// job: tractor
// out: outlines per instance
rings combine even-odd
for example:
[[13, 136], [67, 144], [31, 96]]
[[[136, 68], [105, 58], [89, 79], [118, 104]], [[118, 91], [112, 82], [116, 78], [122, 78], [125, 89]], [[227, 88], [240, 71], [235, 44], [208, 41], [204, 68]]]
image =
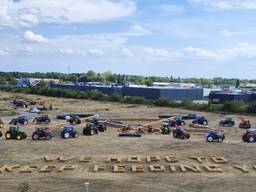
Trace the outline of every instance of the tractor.
[[232, 118], [228, 117], [224, 120], [221, 120], [219, 123], [220, 126], [227, 127], [233, 127], [235, 124], [235, 122]]
[[252, 126], [249, 120], [247, 120], [242, 117], [238, 117], [239, 120], [241, 121], [239, 125], [239, 128], [246, 129], [250, 129]]
[[256, 130], [254, 129], [249, 129], [243, 134], [242, 139], [244, 142], [248, 142], [253, 143], [251, 142], [256, 142]]
[[90, 135], [98, 134], [99, 130], [97, 126], [96, 126], [92, 123], [87, 123], [85, 127], [83, 129], [83, 135], [92, 136]]
[[196, 119], [197, 115], [195, 114], [189, 113], [191, 114], [185, 115], [183, 115], [182, 118], [183, 120], [187, 120]]
[[162, 123], [161, 132], [161, 133], [165, 135], [169, 135], [171, 132], [170, 123], [165, 121], [165, 122]]
[[81, 124], [81, 121], [79, 117], [74, 115], [73, 115], [69, 117], [71, 118], [66, 121], [69, 122], [69, 123], [74, 125]]
[[173, 118], [175, 119], [170, 119], [169, 121], [170, 127], [185, 126], [185, 121], [181, 118], [183, 117], [178, 116], [178, 117]]
[[0, 128], [3, 128], [4, 127], [4, 123], [0, 118]]
[[73, 126], [69, 125], [66, 126], [65, 125], [61, 132], [61, 134], [60, 134], [62, 138], [66, 139], [71, 138], [77, 138], [79, 137], [79, 133], [77, 132]]
[[184, 131], [184, 129], [180, 127], [178, 127], [174, 130], [173, 131], [173, 136], [174, 138], [185, 139], [189, 139], [190, 138], [190, 134], [188, 132]]
[[47, 116], [49, 115], [43, 115], [39, 117], [35, 117], [33, 121], [33, 123], [40, 124], [49, 124], [51, 121], [49, 117]]
[[24, 131], [20, 130], [18, 126], [10, 126], [9, 129], [5, 134], [5, 138], [8, 139], [14, 139], [19, 140], [26, 139], [27, 137], [27, 135]]
[[211, 131], [207, 134], [206, 139], [209, 143], [210, 142], [216, 141], [221, 142], [223, 142], [224, 138], [225, 140], [225, 135], [223, 134], [221, 134], [216, 131]]
[[206, 126], [207, 124], [208, 126], [208, 119], [207, 118], [203, 116], [200, 116], [198, 117], [192, 121], [193, 124], [197, 124]]
[[97, 126], [97, 127], [100, 133], [101, 132], [105, 132], [107, 128], [106, 125], [107, 124], [103, 122], [99, 122]]
[[24, 116], [19, 116], [19, 117], [12, 119], [10, 123], [8, 123], [12, 125], [23, 124], [21, 125], [26, 125], [30, 122], [29, 121], [28, 117]]
[[25, 101], [21, 100], [13, 100], [13, 104], [15, 108], [27, 108], [28, 106]]
[[45, 128], [39, 127], [41, 128], [35, 128], [35, 130], [32, 135], [32, 139], [35, 140], [45, 139], [48, 140], [52, 139], [53, 135], [49, 128]]

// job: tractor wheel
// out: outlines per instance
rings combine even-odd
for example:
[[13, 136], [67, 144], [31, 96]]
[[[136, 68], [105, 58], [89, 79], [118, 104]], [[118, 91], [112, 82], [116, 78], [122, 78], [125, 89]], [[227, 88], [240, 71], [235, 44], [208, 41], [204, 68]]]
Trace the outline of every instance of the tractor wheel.
[[35, 140], [39, 140], [39, 135], [35, 133], [35, 134], [32, 135], [32, 139]]
[[254, 142], [254, 137], [252, 136], [250, 136], [248, 140], [250, 141], [248, 142]]
[[223, 141], [222, 137], [221, 139], [220, 137], [218, 140], [219, 143], [222, 143]]
[[90, 135], [94, 135], [94, 131], [93, 129], [90, 131]]
[[75, 133], [74, 137], [77, 138], [79, 137], [79, 134], [77, 133]]
[[22, 139], [21, 135], [17, 135], [16, 138], [16, 140], [21, 140]]
[[67, 139], [71, 136], [70, 135], [67, 131], [67, 133], [64, 133], [64, 138]]
[[210, 136], [208, 137], [207, 138], [208, 143], [209, 142], [213, 142], [213, 138]]
[[184, 135], [182, 133], [180, 137], [181, 139], [185, 139]]
[[207, 125], [207, 121], [203, 121], [203, 125]]
[[51, 140], [52, 139], [52, 135], [50, 134], [49, 133], [46, 137], [47, 140]]
[[12, 139], [12, 137], [11, 133], [8, 132], [5, 134], [5, 138], [8, 139]]
[[0, 123], [0, 128], [3, 128], [4, 126], [4, 124], [2, 123]]

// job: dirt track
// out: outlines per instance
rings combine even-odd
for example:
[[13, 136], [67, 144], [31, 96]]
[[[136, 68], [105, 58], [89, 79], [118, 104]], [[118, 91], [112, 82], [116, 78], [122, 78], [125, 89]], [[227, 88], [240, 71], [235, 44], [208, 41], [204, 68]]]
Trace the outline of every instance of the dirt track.
[[[162, 135], [145, 135], [141, 138], [121, 138], [117, 137], [118, 132], [116, 128], [109, 128], [107, 132], [91, 137], [81, 136], [77, 139], [62, 140], [57, 134], [51, 141], [31, 141], [31, 135], [36, 125], [30, 124], [27, 126], [20, 126], [28, 133], [29, 139], [20, 141], [8, 140], [0, 137], [0, 164], [19, 164], [23, 165], [32, 164], [42, 166], [46, 164], [42, 158], [45, 156], [74, 156], [79, 157], [83, 155], [91, 156], [94, 158], [92, 162], [85, 164], [80, 163], [75, 159], [66, 164], [79, 164], [78, 170], [60, 173], [56, 172], [48, 173], [39, 173], [36, 171], [27, 174], [16, 171], [9, 173], [0, 173], [0, 192], [16, 191], [20, 182], [28, 182], [33, 191], [61, 191], [70, 192], [85, 191], [83, 184], [86, 180], [91, 183], [90, 192], [133, 192], [137, 191], [154, 192], [172, 191], [179, 192], [206, 192], [225, 191], [229, 192], [248, 191], [254, 191], [256, 171], [251, 168], [256, 162], [255, 144], [242, 143], [241, 136], [244, 131], [238, 128], [225, 128], [226, 134], [226, 140], [222, 143], [207, 143], [203, 137], [195, 136], [186, 141], [174, 139], [170, 136]], [[68, 99], [59, 99], [53, 98], [54, 107], [59, 109], [55, 111], [51, 111], [48, 113], [54, 124], [62, 122], [55, 120], [56, 114], [68, 112], [94, 112], [105, 118], [130, 117], [150, 117], [155, 118], [162, 113], [186, 114], [192, 111], [177, 109], [153, 107], [120, 104]], [[180, 162], [201, 165], [188, 158], [191, 156], [202, 156], [206, 157], [215, 156], [222, 156], [229, 160], [228, 164], [222, 166], [224, 173], [209, 173], [205, 171], [201, 173], [194, 173], [190, 172], [184, 173], [179, 172], [173, 173], [167, 170], [163, 173], [150, 173], [147, 168], [148, 164], [144, 160], [140, 164], [145, 166], [145, 172], [135, 174], [130, 172], [129, 165], [124, 160], [130, 156], [138, 155], [144, 158], [148, 155], [157, 155], [161, 157], [161, 161], [156, 163], [167, 166], [169, 164], [164, 161], [164, 157], [171, 154], [176, 155]], [[123, 157], [123, 162], [127, 167], [127, 172], [120, 174], [111, 172], [111, 166], [107, 164], [107, 170], [100, 173], [93, 173], [91, 170], [95, 164], [105, 164], [105, 159], [110, 155], [117, 155]], [[205, 113], [198, 113], [209, 117], [210, 126], [215, 127], [223, 117], [219, 114]], [[233, 169], [233, 165], [247, 165], [249, 169], [249, 173], [243, 173], [240, 171]], [[1, 117], [6, 126], [2, 131], [3, 133], [6, 131], [8, 123], [12, 117]], [[1, 93], [0, 98], [4, 98], [14, 97], [11, 94]], [[82, 125], [75, 126], [81, 134], [85, 122], [84, 119]], [[256, 119], [253, 117], [245, 117], [251, 120], [252, 124], [256, 126]], [[54, 162], [50, 164], [55, 164], [60, 166], [64, 163]], [[28, 96], [31, 98], [36, 98], [39, 96]], [[4, 99], [0, 103], [5, 104]], [[19, 97], [24, 97], [24, 95], [19, 95]]]

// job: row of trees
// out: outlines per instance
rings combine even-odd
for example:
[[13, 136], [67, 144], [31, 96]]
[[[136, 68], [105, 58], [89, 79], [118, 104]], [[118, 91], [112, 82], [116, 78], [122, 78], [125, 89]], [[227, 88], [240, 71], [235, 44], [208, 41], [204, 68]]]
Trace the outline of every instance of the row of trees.
[[238, 87], [241, 83], [256, 83], [256, 80], [248, 80], [244, 79], [244, 80], [235, 79], [219, 78], [221, 77], [211, 79], [201, 78], [176, 78], [172, 76], [168, 77], [160, 77], [152, 76], [148, 77], [122, 74], [117, 74], [109, 72], [97, 73], [93, 71], [89, 71], [85, 73], [71, 73], [73, 74], [56, 73], [52, 72], [48, 73], [43, 73], [35, 72], [37, 73], [17, 72], [0, 72], [0, 85], [5, 81], [10, 81], [11, 78], [13, 83], [15, 78], [41, 78], [60, 79], [61, 81], [82, 82], [93, 82], [93, 81], [106, 83], [107, 84], [115, 83], [120, 84], [124, 84], [130, 82], [137, 84], [152, 85], [153, 82], [177, 82], [192, 83], [199, 84], [211, 87], [213, 85], [220, 85], [227, 84], [234, 85]]
[[98, 91], [92, 90], [94, 91], [88, 91], [84, 92], [75, 90], [57, 89], [53, 88], [49, 88], [42, 84], [34, 87], [24, 88], [5, 87], [1, 87], [2, 90], [13, 92], [18, 92], [22, 93], [42, 95], [55, 97], [59, 97], [79, 99], [89, 99], [101, 101], [119, 102], [133, 104], [139, 104], [152, 105], [164, 107], [176, 107], [183, 108], [191, 110], [200, 111], [216, 112], [237, 113], [245, 113], [256, 114], [256, 101], [252, 102], [248, 104], [242, 102], [236, 101], [227, 102], [224, 104], [203, 104], [195, 103], [191, 100], [187, 99], [182, 100], [182, 102], [178, 102], [167, 99], [149, 100], [142, 97], [123, 97], [117, 94], [113, 94], [109, 96], [105, 95]]

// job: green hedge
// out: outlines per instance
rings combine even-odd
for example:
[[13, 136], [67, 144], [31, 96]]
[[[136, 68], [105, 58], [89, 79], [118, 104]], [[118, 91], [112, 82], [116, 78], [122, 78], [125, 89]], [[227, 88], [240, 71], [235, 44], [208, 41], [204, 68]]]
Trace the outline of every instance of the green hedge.
[[83, 92], [83, 91], [72, 90], [64, 89], [60, 89], [37, 86], [33, 87], [23, 88], [8, 87], [4, 86], [5, 87], [0, 87], [1, 90], [11, 92], [31, 94], [41, 95], [54, 97], [58, 97], [80, 99], [88, 99], [102, 101], [119, 102], [123, 103], [153, 105], [163, 107], [183, 108], [185, 109], [198, 111], [219, 112], [242, 113], [247, 113], [256, 114], [256, 101], [246, 104], [242, 102], [236, 101], [227, 102], [224, 104], [203, 104], [195, 103], [189, 99], [185, 99], [180, 102], [178, 102], [164, 98], [156, 100], [149, 100], [142, 97], [132, 96], [134, 97], [123, 97], [115, 93], [109, 96], [103, 94], [103, 93], [96, 90], [88, 91]]

